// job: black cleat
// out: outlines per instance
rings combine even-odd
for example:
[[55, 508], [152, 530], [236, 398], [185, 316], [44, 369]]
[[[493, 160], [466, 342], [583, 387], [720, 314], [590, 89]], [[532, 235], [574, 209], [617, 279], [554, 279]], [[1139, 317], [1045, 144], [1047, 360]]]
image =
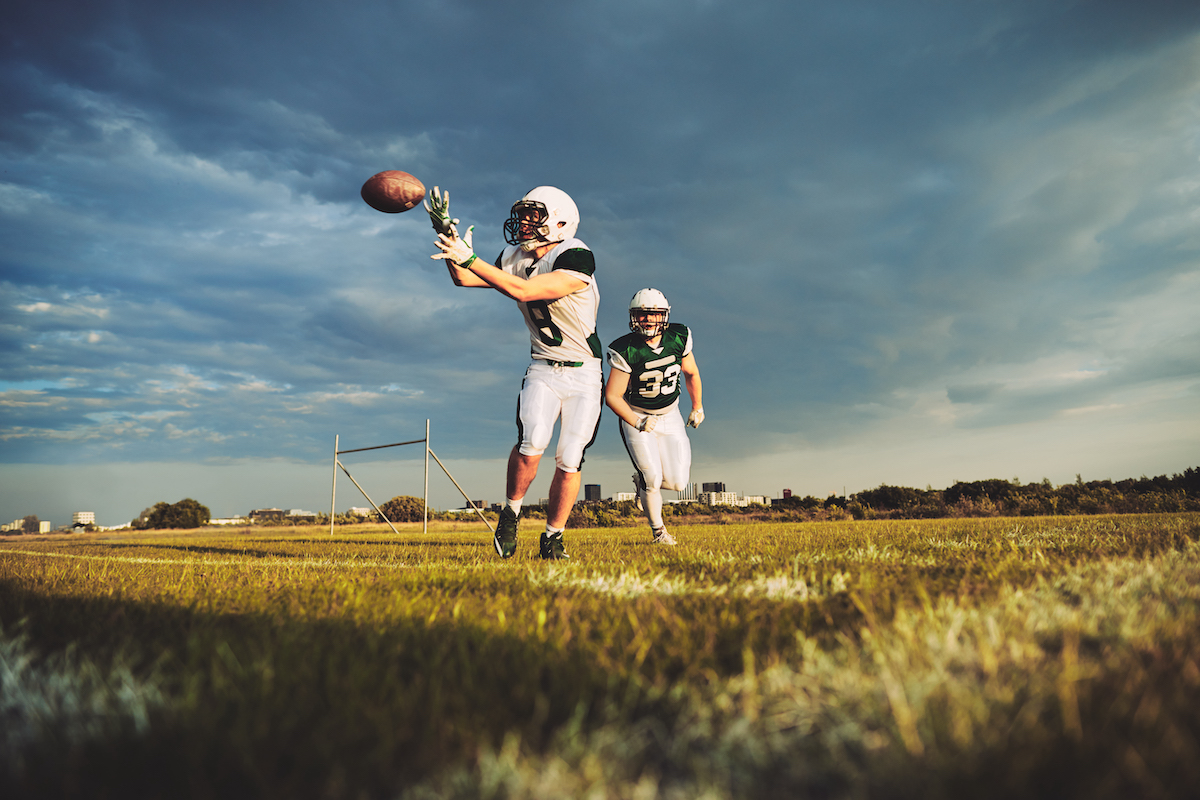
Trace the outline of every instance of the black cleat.
[[515, 553], [517, 542], [517, 534], [519, 515], [513, 512], [511, 508], [505, 506], [500, 513], [494, 539], [494, 545], [497, 553], [503, 558], [508, 559]]
[[553, 534], [544, 531], [541, 535], [539, 545], [540, 555], [543, 560], [565, 560], [571, 557], [566, 553], [561, 532]]

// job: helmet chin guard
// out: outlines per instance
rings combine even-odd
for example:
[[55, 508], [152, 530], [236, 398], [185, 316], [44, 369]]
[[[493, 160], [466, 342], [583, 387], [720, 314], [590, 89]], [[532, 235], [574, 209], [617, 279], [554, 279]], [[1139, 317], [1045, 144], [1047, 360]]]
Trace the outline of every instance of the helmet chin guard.
[[578, 210], [571, 197], [561, 190], [550, 186], [540, 186], [532, 190], [511, 207], [510, 216], [504, 225], [505, 241], [512, 245], [519, 245], [528, 252], [541, 246], [560, 242], [574, 237], [580, 220]]
[[635, 293], [629, 305], [629, 326], [631, 331], [650, 339], [662, 334], [668, 324], [670, 306], [664, 294], [655, 288], [644, 288]]

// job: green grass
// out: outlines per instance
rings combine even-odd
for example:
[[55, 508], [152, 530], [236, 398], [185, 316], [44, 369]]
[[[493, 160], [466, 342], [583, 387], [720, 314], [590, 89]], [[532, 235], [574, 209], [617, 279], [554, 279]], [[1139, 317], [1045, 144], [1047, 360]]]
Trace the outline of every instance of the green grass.
[[118, 533], [0, 540], [0, 791], [9, 796], [216, 797], [1191, 797], [1200, 778], [1200, 514], [719, 525], [674, 528], [680, 548], [652, 548], [643, 528], [568, 531], [572, 562], [547, 564], [536, 558], [536, 529], [526, 525], [516, 558], [502, 562], [481, 525], [403, 526], [400, 538], [383, 526], [323, 529]]

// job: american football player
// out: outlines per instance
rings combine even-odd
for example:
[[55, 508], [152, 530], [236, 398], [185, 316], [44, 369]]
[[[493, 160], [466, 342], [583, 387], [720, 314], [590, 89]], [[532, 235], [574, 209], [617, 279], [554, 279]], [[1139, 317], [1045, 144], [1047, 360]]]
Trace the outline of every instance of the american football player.
[[670, 306], [664, 294], [654, 288], [643, 288], [634, 295], [629, 306], [629, 333], [611, 343], [606, 354], [611, 370], [605, 388], [605, 402], [618, 415], [621, 437], [637, 471], [634, 480], [642, 506], [651, 528], [652, 541], [657, 544], [676, 545], [676, 540], [666, 529], [663, 521], [661, 489], [682, 490], [688, 485], [692, 451], [679, 408], [681, 375], [692, 405], [686, 426], [697, 427], [704, 421], [701, 378], [693, 353], [692, 333], [687, 326], [669, 321]]
[[436, 259], [444, 259], [456, 286], [492, 288], [517, 301], [529, 329], [532, 362], [526, 371], [517, 405], [518, 442], [509, 454], [505, 506], [501, 513], [494, 540], [495, 550], [503, 558], [510, 558], [516, 551], [518, 525], [524, 497], [536, 475], [541, 456], [549, 444], [556, 420], [561, 420], [546, 526], [539, 543], [542, 559], [567, 559], [562, 534], [580, 488], [584, 452], [594, 441], [599, 422], [603, 381], [601, 363], [602, 346], [595, 332], [599, 298], [593, 252], [575, 235], [579, 222], [578, 208], [566, 192], [549, 185], [534, 188], [513, 205], [504, 229], [507, 245], [494, 264], [484, 261], [473, 252], [471, 228], [461, 238], [448, 209], [448, 193], [442, 196], [436, 186], [425, 206], [438, 233]]

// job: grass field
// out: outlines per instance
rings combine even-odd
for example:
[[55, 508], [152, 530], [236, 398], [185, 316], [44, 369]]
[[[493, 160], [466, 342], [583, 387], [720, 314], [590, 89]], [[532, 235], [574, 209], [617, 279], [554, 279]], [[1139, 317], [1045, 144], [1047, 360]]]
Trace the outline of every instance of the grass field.
[[482, 525], [405, 526], [398, 538], [385, 527], [270, 529], [11, 537], [0, 543], [0, 795], [21, 796], [342, 798], [1195, 797], [1200, 786], [1200, 514], [728, 525], [677, 527], [678, 549], [653, 548], [643, 528], [568, 531], [569, 564], [536, 559], [536, 527], [526, 525], [516, 558], [500, 561]]

